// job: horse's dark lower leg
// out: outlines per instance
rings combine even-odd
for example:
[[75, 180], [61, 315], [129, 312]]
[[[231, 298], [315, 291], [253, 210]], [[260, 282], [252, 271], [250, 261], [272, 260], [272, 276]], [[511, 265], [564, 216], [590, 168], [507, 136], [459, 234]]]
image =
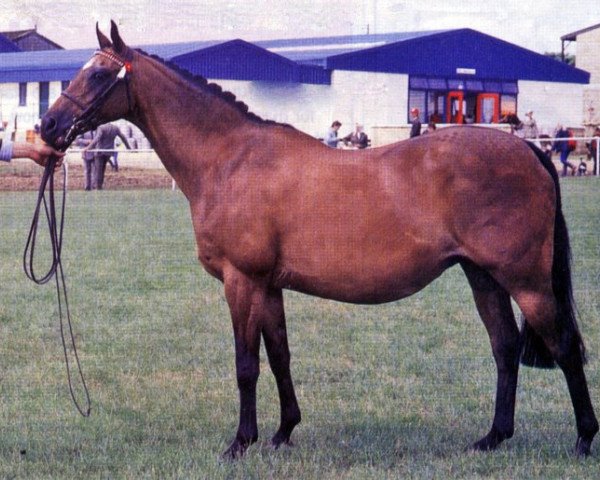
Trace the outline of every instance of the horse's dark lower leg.
[[276, 449], [283, 443], [289, 443], [290, 437], [294, 428], [301, 420], [301, 416], [293, 386], [290, 370], [290, 354], [288, 345], [282, 294], [281, 289], [270, 293], [267, 312], [268, 316], [263, 323], [263, 336], [270, 365], [276, 380], [280, 401], [281, 416], [280, 427], [272, 439], [272, 444]]
[[510, 295], [496, 283], [493, 278], [483, 270], [471, 264], [462, 264], [463, 268], [470, 282], [478, 311], [488, 332], [497, 368], [497, 385], [495, 405], [495, 414], [490, 432], [472, 446], [473, 449], [486, 451], [495, 449], [503, 440], [512, 437], [514, 430], [514, 421], [515, 401], [519, 366], [520, 344], [519, 333], [510, 301]]
[[557, 363], [564, 372], [575, 413], [578, 437], [575, 449], [578, 456], [586, 456], [590, 454], [592, 440], [599, 430], [598, 422], [592, 405], [578, 345], [576, 342], [572, 342], [570, 349], [566, 355], [562, 355], [556, 358]]
[[530, 293], [523, 295], [519, 301], [528, 323], [544, 341], [556, 362], [562, 370], [566, 379], [574, 410], [578, 436], [576, 444], [576, 455], [585, 456], [589, 454], [592, 441], [599, 429], [598, 422], [591, 401], [583, 366], [583, 360], [578, 338], [573, 331], [569, 330], [568, 323], [563, 322], [563, 327], [558, 327], [561, 323], [556, 321], [557, 310], [553, 295]]
[[243, 455], [248, 446], [256, 441], [258, 437], [258, 432], [256, 414], [256, 386], [259, 374], [259, 357], [261, 324], [264, 313], [264, 306], [260, 299], [264, 296], [262, 287], [253, 280], [236, 271], [232, 271], [225, 277], [225, 292], [231, 314], [235, 340], [236, 369], [237, 381], [239, 391], [240, 409], [239, 424], [235, 439], [226, 451], [223, 456], [234, 458]]

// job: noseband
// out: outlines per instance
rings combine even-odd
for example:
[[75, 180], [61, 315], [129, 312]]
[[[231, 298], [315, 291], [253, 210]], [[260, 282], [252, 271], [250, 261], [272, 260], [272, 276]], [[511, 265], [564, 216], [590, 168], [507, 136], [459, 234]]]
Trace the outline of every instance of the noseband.
[[75, 117], [72, 126], [67, 133], [65, 140], [66, 145], [72, 143], [76, 136], [97, 127], [99, 123], [97, 115], [109, 95], [122, 80], [125, 84], [128, 104], [128, 113], [133, 112], [133, 107], [129, 83], [129, 77], [132, 70], [132, 64], [113, 53], [98, 50], [93, 54], [105, 57], [118, 65], [120, 69], [112, 83], [94, 97], [90, 105], [86, 107], [80, 100], [65, 91], [60, 94], [76, 105], [82, 112], [80, 115]]

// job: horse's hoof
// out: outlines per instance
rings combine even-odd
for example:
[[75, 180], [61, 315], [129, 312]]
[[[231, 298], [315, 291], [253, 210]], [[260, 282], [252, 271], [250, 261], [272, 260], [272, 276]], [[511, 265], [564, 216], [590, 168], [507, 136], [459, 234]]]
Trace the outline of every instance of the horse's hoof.
[[584, 458], [589, 456], [591, 452], [591, 446], [592, 440], [588, 440], [581, 437], [577, 439], [575, 450], [576, 456], [579, 458]]
[[480, 440], [471, 445], [470, 449], [468, 450], [475, 451], [488, 452], [496, 449], [500, 442], [495, 435], [488, 434]]
[[271, 440], [271, 445], [274, 450], [278, 450], [281, 445], [293, 446], [293, 444], [290, 439], [290, 435], [286, 436], [286, 435], [279, 432], [274, 435], [274, 436]]
[[243, 443], [236, 439], [232, 443], [229, 447], [221, 456], [222, 460], [231, 461], [241, 458], [244, 454], [247, 449], [248, 445]]

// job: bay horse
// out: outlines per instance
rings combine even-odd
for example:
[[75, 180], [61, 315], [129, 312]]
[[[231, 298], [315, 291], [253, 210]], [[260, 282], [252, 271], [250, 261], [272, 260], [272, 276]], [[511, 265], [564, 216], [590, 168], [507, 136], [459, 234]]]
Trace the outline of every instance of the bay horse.
[[[121, 117], [137, 125], [150, 140], [162, 162], [189, 202], [199, 261], [208, 272], [223, 283], [234, 331], [236, 372], [240, 406], [238, 431], [224, 456], [239, 457], [257, 439], [256, 388], [259, 371], [259, 351], [262, 337], [278, 390], [280, 402], [280, 425], [271, 442], [275, 448], [287, 443], [301, 416], [292, 380], [282, 290], [289, 289], [324, 298], [353, 303], [376, 304], [398, 300], [419, 291], [453, 265], [460, 263], [472, 289], [476, 306], [488, 333], [498, 372], [494, 419], [489, 433], [471, 446], [477, 450], [491, 450], [513, 435], [516, 387], [520, 360], [529, 366], [548, 367], [557, 364], [564, 371], [574, 410], [577, 430], [576, 454], [588, 455], [598, 427], [584, 372], [585, 350], [575, 317], [571, 283], [569, 237], [562, 211], [558, 177], [552, 164], [536, 148], [511, 135], [490, 129], [464, 126], [443, 129], [433, 134], [369, 150], [351, 151], [332, 149], [290, 126], [264, 120], [250, 113], [232, 94], [126, 45], [113, 21], [109, 39], [95, 26], [100, 47], [44, 116], [41, 126], [44, 140], [63, 149], [80, 133]], [[511, 304], [512, 297], [526, 318], [519, 330]]]

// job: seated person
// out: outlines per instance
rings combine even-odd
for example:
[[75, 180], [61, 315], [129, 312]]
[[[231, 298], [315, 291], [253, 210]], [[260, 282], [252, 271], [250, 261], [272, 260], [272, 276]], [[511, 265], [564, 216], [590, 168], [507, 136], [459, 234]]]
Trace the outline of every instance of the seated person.
[[363, 149], [369, 146], [369, 141], [368, 137], [364, 131], [363, 126], [359, 124], [356, 124], [355, 131], [348, 135], [342, 139], [346, 145], [350, 144], [353, 148]]

